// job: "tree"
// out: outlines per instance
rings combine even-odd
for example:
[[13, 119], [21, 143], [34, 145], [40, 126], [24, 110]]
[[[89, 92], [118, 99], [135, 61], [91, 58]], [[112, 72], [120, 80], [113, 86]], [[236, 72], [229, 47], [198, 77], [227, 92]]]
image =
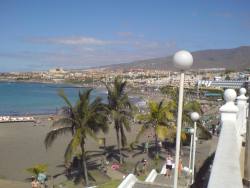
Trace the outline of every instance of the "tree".
[[[201, 116], [201, 106], [199, 102], [197, 101], [189, 101], [184, 99], [183, 110], [183, 114], [182, 121], [184, 124], [188, 124], [192, 123], [192, 121], [190, 117], [191, 112], [196, 112], [200, 114]], [[161, 89], [162, 93], [168, 95], [169, 99], [170, 98], [172, 105], [171, 104], [172, 108], [171, 109], [174, 114], [175, 117], [177, 117], [178, 109], [178, 103], [177, 105], [178, 97], [178, 89], [177, 87], [173, 87], [169, 86], [171, 87], [165, 87]], [[188, 89], [189, 93], [191, 90], [192, 89]]]
[[117, 141], [117, 145], [119, 153], [119, 161], [122, 165], [123, 160], [122, 157], [121, 149], [121, 145], [123, 148], [126, 144], [127, 146], [127, 141], [125, 133], [125, 130], [130, 132], [130, 127], [129, 122], [132, 117], [132, 105], [125, 90], [127, 82], [126, 81], [122, 81], [120, 78], [116, 77], [113, 83], [114, 84], [108, 85], [104, 83], [107, 89], [108, 93], [108, 106], [110, 114], [116, 133]]
[[[191, 112], [197, 112], [201, 115], [202, 115], [201, 104], [197, 101], [196, 100], [194, 101], [185, 100], [185, 98], [184, 97], [183, 112], [182, 119], [183, 127], [193, 125], [193, 123], [190, 116]], [[178, 88], [176, 87], [166, 86], [161, 89], [162, 93], [167, 95], [169, 99], [173, 102], [172, 107], [173, 105], [172, 112], [174, 113], [174, 117], [177, 118], [178, 106], [177, 102], [178, 100]], [[200, 121], [198, 121], [197, 124], [198, 129], [209, 138], [211, 138], [212, 137], [208, 130], [203, 126], [202, 125]], [[221, 90], [216, 90], [214, 88], [212, 92], [221, 92]], [[186, 136], [183, 132], [182, 135], [182, 139], [183, 141]], [[210, 93], [211, 92], [210, 90], [212, 89], [209, 89]], [[208, 90], [207, 88], [206, 90]]]
[[145, 122], [136, 138], [136, 142], [137, 141], [145, 131], [150, 128], [153, 128], [154, 131], [155, 141], [156, 158], [158, 158], [159, 153], [158, 152], [158, 141], [159, 137], [162, 140], [169, 136], [168, 135], [172, 133], [171, 129], [170, 131], [171, 124], [173, 122], [174, 118], [172, 111], [174, 107], [174, 103], [171, 101], [167, 103], [164, 102], [164, 100], [162, 100], [158, 103], [154, 101], [150, 101], [148, 105], [149, 105], [149, 112], [145, 114], [138, 115], [136, 118]]
[[65, 95], [63, 91], [59, 92], [59, 96], [64, 100], [67, 106], [64, 109], [64, 115], [57, 120], [53, 122], [52, 129], [46, 136], [45, 140], [45, 144], [46, 148], [50, 147], [54, 141], [58, 136], [63, 135], [68, 132], [72, 134], [72, 138], [67, 147], [64, 156], [66, 165], [69, 162], [79, 149], [80, 150], [81, 172], [83, 171], [85, 182], [88, 186], [89, 183], [88, 178], [88, 174], [86, 160], [85, 139], [89, 136], [97, 141], [99, 140], [96, 135], [99, 131], [106, 132], [108, 129], [108, 122], [107, 124], [108, 117], [108, 113], [107, 106], [103, 104], [101, 98], [97, 97], [91, 103], [90, 95], [92, 90], [90, 89], [84, 92], [79, 92], [79, 98], [74, 107]]
[[46, 164], [38, 164], [30, 168], [26, 169], [26, 171], [30, 173], [36, 177], [37, 178], [39, 173], [43, 173], [47, 171], [48, 167]]
[[[183, 115], [182, 119], [183, 119], [182, 121], [184, 125], [187, 124], [193, 124], [193, 122], [190, 116], [190, 115], [192, 112], [196, 112], [200, 114], [201, 116], [201, 106], [199, 102], [197, 101], [187, 101], [189, 102], [184, 102], [183, 109]], [[177, 113], [177, 108], [176, 111]]]

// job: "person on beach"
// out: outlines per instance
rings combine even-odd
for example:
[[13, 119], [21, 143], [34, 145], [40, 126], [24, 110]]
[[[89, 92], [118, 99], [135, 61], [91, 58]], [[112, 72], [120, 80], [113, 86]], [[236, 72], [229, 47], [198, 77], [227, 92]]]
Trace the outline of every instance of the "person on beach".
[[147, 140], [144, 145], [144, 153], [148, 153], [149, 144], [148, 140]]
[[142, 174], [145, 174], [147, 170], [147, 160], [143, 158], [141, 162], [142, 164], [142, 172], [141, 170]]
[[32, 179], [31, 186], [33, 188], [40, 188], [40, 184], [35, 177], [32, 177], [31, 181]]
[[178, 170], [180, 177], [183, 169], [183, 165], [181, 157], [179, 161], [179, 162]]
[[166, 172], [165, 176], [170, 177], [171, 177], [172, 166], [173, 164], [173, 159], [170, 155], [169, 153], [166, 158]]

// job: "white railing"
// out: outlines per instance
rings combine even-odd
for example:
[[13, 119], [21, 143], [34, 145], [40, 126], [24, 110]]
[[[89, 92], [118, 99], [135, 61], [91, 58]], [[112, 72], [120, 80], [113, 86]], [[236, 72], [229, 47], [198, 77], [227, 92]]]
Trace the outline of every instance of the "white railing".
[[155, 179], [158, 174], [156, 170], [155, 169], [151, 170], [151, 171], [145, 180], [145, 182], [154, 182]]
[[138, 180], [134, 174], [129, 174], [122, 182], [118, 187], [119, 188], [132, 188], [133, 186]]
[[244, 132], [246, 125], [247, 98], [245, 96], [246, 91], [243, 89], [240, 90], [241, 95], [237, 99], [237, 107], [234, 102], [236, 98], [236, 92], [232, 89], [227, 89], [224, 94], [224, 98], [227, 103], [220, 108], [221, 118], [221, 126], [222, 126], [215, 156], [210, 177], [209, 181], [208, 188], [243, 188], [242, 179], [240, 165], [240, 151], [242, 142], [241, 135]]

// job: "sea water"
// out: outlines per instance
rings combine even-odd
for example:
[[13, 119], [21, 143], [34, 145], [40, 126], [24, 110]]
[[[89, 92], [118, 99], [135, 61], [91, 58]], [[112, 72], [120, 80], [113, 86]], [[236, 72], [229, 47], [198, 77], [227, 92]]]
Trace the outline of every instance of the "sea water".
[[[62, 84], [56, 84], [34, 83], [10, 82], [0, 82], [0, 115], [14, 115], [37, 114], [47, 114], [56, 113], [56, 111], [66, 105], [62, 98], [58, 96], [58, 91], [63, 89], [65, 93], [73, 105], [76, 101], [78, 96], [79, 91], [83, 91], [87, 89], [83, 87], [81, 88], [70, 85]], [[93, 99], [98, 96], [106, 100], [106, 95], [107, 95], [104, 91], [98, 90], [93, 90], [91, 96], [92, 100]]]

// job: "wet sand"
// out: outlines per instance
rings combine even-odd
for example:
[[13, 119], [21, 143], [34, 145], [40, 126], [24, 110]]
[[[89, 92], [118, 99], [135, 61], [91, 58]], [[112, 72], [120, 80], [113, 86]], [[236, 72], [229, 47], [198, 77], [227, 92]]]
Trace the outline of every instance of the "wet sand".
[[[63, 157], [66, 146], [70, 139], [71, 135], [64, 135], [58, 138], [54, 143], [51, 148], [46, 151], [44, 144], [44, 140], [47, 133], [50, 129], [52, 122], [48, 120], [48, 116], [39, 116], [38, 118], [40, 122], [39, 125], [34, 126], [34, 123], [0, 123], [0, 179], [7, 179], [23, 181], [31, 175], [24, 170], [36, 164], [43, 163], [48, 164], [48, 174], [53, 175], [62, 172], [65, 168], [57, 166], [63, 165], [64, 159]], [[106, 135], [106, 145], [116, 145], [116, 138], [114, 128], [110, 126], [109, 134]], [[99, 147], [98, 143], [91, 139], [87, 139], [87, 150], [97, 150]], [[127, 134], [127, 137], [129, 142], [133, 141], [139, 129], [139, 125], [132, 128], [131, 133]], [[104, 137], [104, 135], [100, 133], [99, 137]]]

